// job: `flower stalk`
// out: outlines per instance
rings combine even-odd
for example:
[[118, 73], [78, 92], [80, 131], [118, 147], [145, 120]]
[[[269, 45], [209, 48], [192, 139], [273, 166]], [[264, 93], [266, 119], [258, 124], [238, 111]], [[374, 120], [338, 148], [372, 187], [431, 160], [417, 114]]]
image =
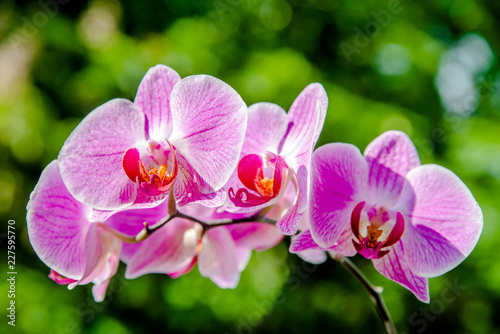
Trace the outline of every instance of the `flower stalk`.
[[374, 305], [378, 315], [383, 324], [385, 329], [388, 334], [397, 334], [397, 331], [386, 306], [383, 299], [382, 295], [383, 287], [375, 286], [369, 282], [365, 275], [363, 274], [355, 264], [346, 257], [337, 253], [329, 252], [330, 257], [337, 262], [354, 276], [363, 286], [369, 294], [369, 296]]

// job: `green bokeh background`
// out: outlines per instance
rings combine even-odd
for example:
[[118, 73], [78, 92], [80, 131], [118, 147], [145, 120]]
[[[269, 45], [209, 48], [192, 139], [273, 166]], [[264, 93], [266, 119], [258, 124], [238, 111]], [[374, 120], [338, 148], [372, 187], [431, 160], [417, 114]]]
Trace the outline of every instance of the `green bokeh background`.
[[5, 314], [0, 319], [0, 333], [153, 333], [174, 332], [199, 333], [294, 333], [313, 332], [351, 333], [384, 332], [366, 292], [347, 272], [331, 260], [319, 266], [309, 265], [287, 251], [289, 240], [270, 251], [255, 253], [236, 290], [221, 290], [195, 270], [176, 281], [164, 275], [149, 275], [131, 281], [123, 279], [123, 265], [111, 283], [105, 302], [97, 304], [92, 300], [90, 284], [70, 291], [47, 278], [48, 270], [32, 250], [26, 233], [25, 206], [43, 168], [56, 157], [66, 137], [84, 116], [99, 105], [117, 96], [133, 100], [138, 84], [148, 68], [161, 62], [175, 69], [182, 77], [203, 73], [216, 76], [234, 87], [248, 104], [264, 101], [277, 103], [287, 110], [297, 95], [310, 82], [322, 82], [330, 99], [324, 130], [317, 145], [338, 141], [353, 143], [363, 150], [372, 139], [389, 129], [404, 130], [415, 143], [423, 163], [437, 163], [453, 170], [469, 186], [484, 211], [484, 230], [475, 250], [459, 267], [440, 277], [430, 279], [431, 304], [420, 303], [410, 292], [377, 273], [369, 261], [357, 256], [354, 260], [374, 284], [383, 286], [386, 303], [400, 332], [421, 333], [500, 333], [500, 264], [498, 252], [500, 210], [500, 69], [496, 58], [500, 51], [500, 5], [496, 0], [364, 1], [291, 0], [85, 1], [1, 1], [0, 5], [0, 198], [2, 269], [0, 284], [0, 309], [8, 307], [6, 236], [8, 219], [16, 221], [16, 328], [7, 325]]

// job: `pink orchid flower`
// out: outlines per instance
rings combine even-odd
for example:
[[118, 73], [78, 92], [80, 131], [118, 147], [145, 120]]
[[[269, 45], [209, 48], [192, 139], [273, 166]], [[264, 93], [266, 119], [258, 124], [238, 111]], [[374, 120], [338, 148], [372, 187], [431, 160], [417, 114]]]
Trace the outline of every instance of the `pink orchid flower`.
[[[201, 225], [189, 220], [175, 217], [142, 242], [135, 244], [124, 244], [121, 260], [127, 264], [125, 278], [132, 279], [150, 273], [163, 273], [176, 278], [190, 271], [197, 262], [201, 275], [210, 279], [221, 288], [235, 288], [238, 284], [241, 273], [247, 265], [253, 249], [258, 250], [265, 250], [275, 246], [282, 240], [283, 236], [275, 226], [261, 223], [244, 223], [213, 228], [204, 233]], [[132, 210], [118, 213], [110, 217], [106, 224], [122, 233], [129, 235], [136, 235], [142, 229], [144, 221], [153, 224], [163, 219], [168, 215], [168, 208], [165, 202], [155, 208]], [[224, 216], [216, 213], [214, 209], [210, 209], [196, 204], [187, 205], [183, 210], [204, 219], [219, 219]]]
[[49, 277], [59, 284], [67, 284], [70, 289], [78, 285], [94, 283], [92, 290], [95, 301], [103, 301], [111, 277], [115, 274], [118, 267], [122, 243], [98, 224], [89, 222], [88, 217], [91, 209], [73, 198], [64, 185], [59, 170], [58, 161], [53, 161], [44, 170], [37, 185], [31, 195], [27, 207], [27, 225], [29, 238], [34, 250], [39, 257], [51, 270]]
[[442, 275], [455, 267], [468, 256], [478, 241], [483, 225], [482, 211], [466, 185], [450, 170], [436, 165], [421, 165], [415, 147], [406, 134], [396, 131], [388, 131], [377, 138], [365, 149], [364, 157], [354, 145], [339, 143], [328, 144], [318, 149], [313, 155], [310, 211], [311, 227], [296, 238], [291, 248], [292, 252], [318, 248], [331, 250], [346, 256], [352, 256], [358, 253], [371, 260], [380, 273], [410, 290], [422, 301], [429, 302], [428, 278]]
[[[222, 188], [237, 165], [246, 126], [246, 105], [236, 91], [220, 80], [207, 75], [195, 75], [181, 79], [175, 71], [163, 65], [159, 65], [149, 70], [140, 84], [134, 103], [124, 99], [114, 99], [97, 108], [84, 118], [65, 142], [59, 155], [61, 175], [70, 193], [78, 200], [94, 209], [112, 211], [144, 207], [154, 207], [164, 200], [172, 186], [177, 201], [181, 206], [189, 202], [200, 202], [208, 206], [219, 206], [225, 201], [225, 195]], [[97, 215], [99, 220], [106, 219], [106, 215]]]
[[322, 84], [314, 83], [309, 85], [301, 92], [292, 105], [288, 114], [280, 106], [270, 103], [258, 103], [249, 107], [247, 130], [237, 170], [233, 175], [227, 185], [229, 198], [234, 205], [239, 208], [236, 212], [252, 211], [274, 205], [283, 194], [289, 180], [293, 183], [296, 192], [293, 204], [285, 215], [278, 221], [277, 226], [284, 234], [291, 235], [297, 231], [298, 223], [307, 206], [309, 171], [312, 152], [322, 129], [327, 109], [328, 99]]

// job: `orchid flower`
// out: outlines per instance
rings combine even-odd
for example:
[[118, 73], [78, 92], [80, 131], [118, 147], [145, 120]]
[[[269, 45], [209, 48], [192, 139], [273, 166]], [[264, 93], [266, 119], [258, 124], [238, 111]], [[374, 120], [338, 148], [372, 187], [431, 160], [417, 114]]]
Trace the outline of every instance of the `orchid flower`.
[[310, 212], [311, 226], [294, 240], [290, 251], [296, 252], [308, 249], [321, 249], [330, 250], [350, 257], [358, 253], [372, 261], [376, 269], [386, 277], [397, 282], [411, 291], [422, 301], [429, 302], [428, 278], [442, 275], [455, 267], [469, 255], [478, 241], [483, 225], [482, 211], [466, 185], [450, 170], [436, 165], [421, 165], [415, 146], [406, 134], [396, 131], [388, 131], [377, 138], [365, 149], [364, 157], [354, 145], [339, 143], [328, 144], [318, 149], [313, 155]]
[[68, 288], [72, 289], [77, 285], [94, 283], [92, 290], [95, 301], [102, 301], [111, 277], [115, 274], [118, 267], [122, 242], [97, 223], [89, 223], [88, 216], [91, 209], [73, 198], [66, 188], [61, 177], [57, 160], [53, 161], [44, 170], [37, 185], [31, 195], [27, 207], [27, 225], [29, 238], [34, 250], [39, 257], [51, 270], [49, 277], [60, 284], [68, 284]]
[[[264, 250], [273, 247], [281, 241], [283, 236], [275, 226], [261, 223], [246, 223], [214, 227], [204, 233], [201, 224], [182, 218], [174, 218], [156, 231], [145, 240], [136, 244], [124, 244], [121, 260], [127, 264], [125, 278], [132, 279], [150, 273], [163, 273], [176, 278], [190, 271], [197, 262], [201, 275], [210, 279], [221, 288], [235, 288], [238, 284], [241, 273], [247, 265], [253, 249], [258, 250]], [[140, 232], [145, 221], [152, 225], [168, 216], [168, 206], [165, 201], [156, 208], [131, 210], [118, 213], [110, 217], [106, 223], [110, 227], [122, 233], [129, 235], [135, 235]], [[193, 204], [185, 206], [183, 211], [191, 213], [204, 213], [196, 216], [208, 219], [222, 218], [221, 214], [216, 213], [214, 209], [205, 208], [200, 205]]]
[[172, 187], [175, 198], [180, 206], [190, 202], [200, 202], [208, 206], [218, 206], [224, 202], [225, 195], [222, 188], [237, 165], [246, 126], [246, 105], [236, 91], [220, 80], [207, 75], [195, 75], [181, 79], [175, 71], [163, 65], [159, 65], [149, 70], [140, 84], [134, 103], [124, 99], [114, 99], [98, 107], [83, 119], [66, 141], [59, 154], [61, 175], [70, 193], [79, 201], [95, 209], [108, 211], [93, 220], [103, 220], [116, 211], [125, 209], [155, 207], [164, 200]]
[[291, 235], [297, 231], [298, 222], [306, 209], [308, 200], [309, 172], [311, 155], [323, 126], [328, 103], [327, 95], [322, 85], [314, 83], [308, 86], [301, 92], [292, 105], [288, 114], [280, 106], [270, 103], [258, 103], [251, 106], [248, 111], [248, 124], [240, 159], [237, 170], [233, 175], [227, 185], [229, 198], [239, 212], [252, 211], [274, 205], [283, 194], [289, 181], [293, 183], [295, 190], [295, 197], [293, 204], [285, 215], [278, 221], [277, 226], [284, 234]]

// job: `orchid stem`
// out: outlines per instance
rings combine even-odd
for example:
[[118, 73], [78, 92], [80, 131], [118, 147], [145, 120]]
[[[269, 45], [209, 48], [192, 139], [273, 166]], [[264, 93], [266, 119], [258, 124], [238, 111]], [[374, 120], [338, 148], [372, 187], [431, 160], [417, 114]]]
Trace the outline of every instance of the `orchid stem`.
[[397, 334], [397, 331], [388, 311], [383, 299], [382, 294], [383, 288], [375, 286], [371, 284], [363, 273], [359, 269], [356, 265], [347, 258], [343, 256], [329, 252], [330, 257], [339, 263], [357, 279], [363, 286], [367, 291], [384, 326], [387, 333], [390, 334]]
[[252, 217], [229, 220], [226, 220], [214, 221], [208, 224], [207, 229], [210, 229], [215, 227], [229, 225], [241, 223], [246, 223], [250, 222], [255, 223], [263, 223], [272, 224], [272, 225], [276, 224], [276, 221], [268, 218], [266, 217], [260, 217], [252, 216]]
[[205, 231], [207, 231], [212, 228], [234, 224], [251, 222], [254, 223], [266, 223], [274, 225], [276, 221], [266, 217], [262, 217], [258, 215], [255, 215], [250, 217], [237, 219], [228, 219], [216, 220], [209, 223], [203, 221], [189, 215], [183, 213], [179, 211], [177, 211], [176, 217], [182, 218], [190, 220], [199, 224], [203, 227]]

